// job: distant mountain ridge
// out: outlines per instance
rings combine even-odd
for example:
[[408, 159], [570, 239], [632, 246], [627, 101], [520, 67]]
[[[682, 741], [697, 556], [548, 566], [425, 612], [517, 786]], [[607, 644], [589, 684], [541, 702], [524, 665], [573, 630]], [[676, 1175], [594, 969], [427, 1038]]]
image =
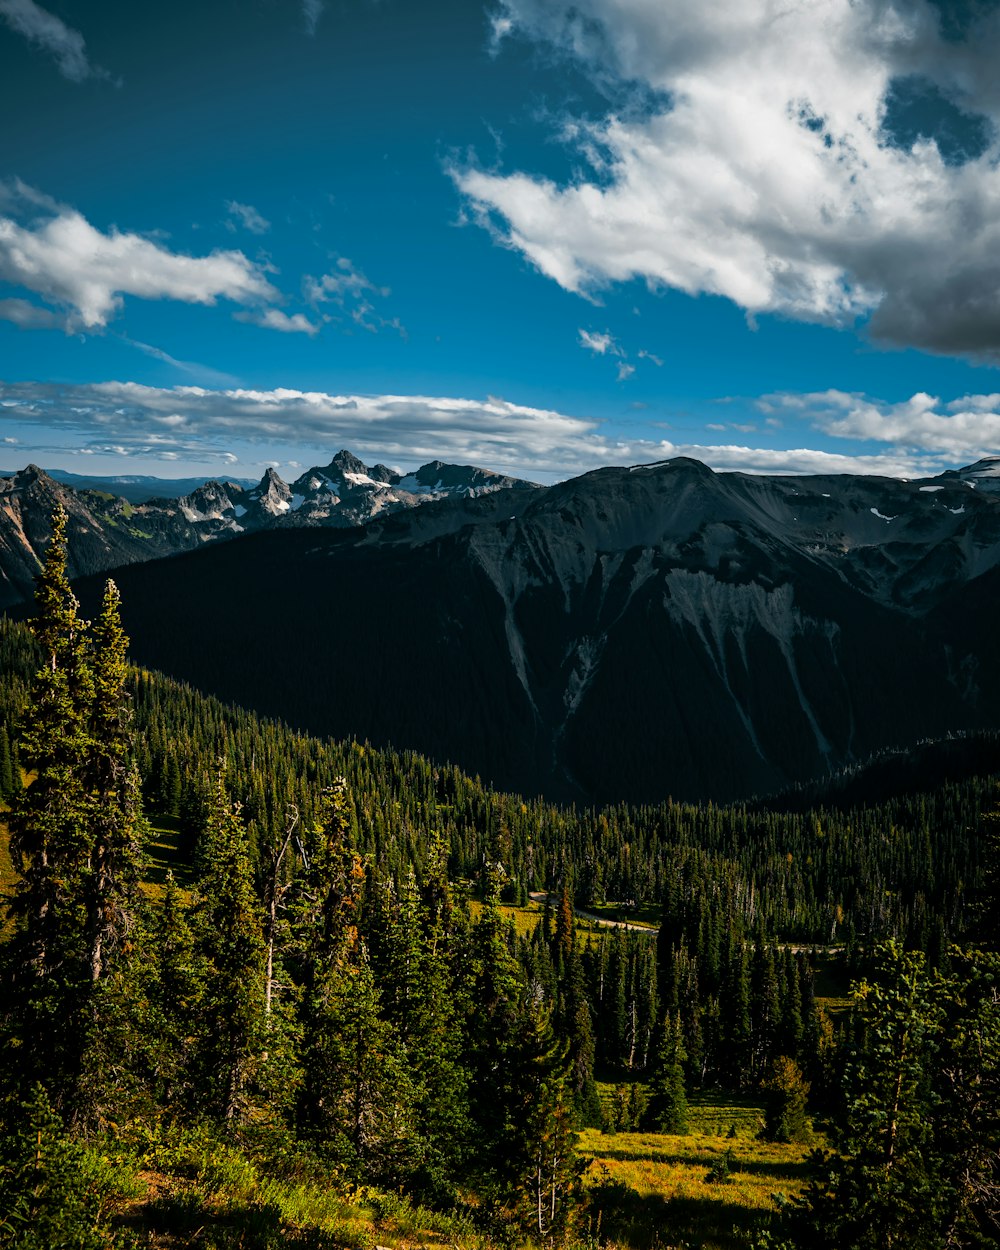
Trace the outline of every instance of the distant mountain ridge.
[[154, 498], [138, 503], [103, 490], [75, 488], [32, 464], [9, 477], [0, 477], [0, 608], [28, 598], [49, 536], [52, 511], [60, 503], [69, 515], [69, 569], [74, 577], [175, 554], [212, 542], [263, 529], [324, 526], [346, 528], [362, 525], [375, 517], [442, 500], [466, 500], [506, 489], [535, 490], [533, 484], [482, 469], [434, 461], [405, 476], [378, 464], [371, 469], [351, 453], [342, 449], [326, 467], [309, 469], [289, 485], [270, 467], [258, 483], [249, 485], [231, 480], [210, 480], [177, 497]]
[[[371, 739], [452, 761], [506, 789], [581, 800], [735, 799], [809, 783], [881, 751], [960, 731], [1000, 729], [1000, 654], [994, 630], [1000, 611], [1000, 459], [916, 481], [861, 476], [771, 477], [715, 472], [696, 461], [681, 458], [653, 465], [602, 469], [545, 489], [504, 489], [478, 498], [444, 499], [404, 511], [383, 510], [358, 529], [282, 528], [118, 573], [136, 658], [214, 693], [314, 732]], [[268, 613], [246, 612], [242, 607], [261, 584], [267, 587]]]
[[[122, 498], [133, 504], [143, 503], [156, 498], [177, 498], [195, 491], [208, 480], [205, 476], [170, 479], [147, 475], [124, 474], [118, 475], [85, 475], [59, 469], [47, 469], [47, 474], [56, 481], [78, 490], [103, 492]], [[235, 479], [240, 486], [250, 487], [256, 484], [254, 479]], [[0, 471], [0, 477], [15, 477], [18, 470]]]

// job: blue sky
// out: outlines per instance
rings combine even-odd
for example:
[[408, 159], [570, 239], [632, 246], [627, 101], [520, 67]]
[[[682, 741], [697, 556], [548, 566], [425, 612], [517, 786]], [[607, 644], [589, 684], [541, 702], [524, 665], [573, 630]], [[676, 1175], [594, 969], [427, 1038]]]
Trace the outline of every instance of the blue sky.
[[0, 1], [0, 468], [35, 462], [79, 472], [255, 476], [272, 463], [287, 477], [342, 448], [404, 469], [437, 456], [551, 481], [598, 466], [694, 454], [720, 469], [925, 474], [1000, 452], [1000, 92], [994, 79], [1000, 24], [997, 5], [918, 0], [624, 0], [178, 0], [173, 4]]

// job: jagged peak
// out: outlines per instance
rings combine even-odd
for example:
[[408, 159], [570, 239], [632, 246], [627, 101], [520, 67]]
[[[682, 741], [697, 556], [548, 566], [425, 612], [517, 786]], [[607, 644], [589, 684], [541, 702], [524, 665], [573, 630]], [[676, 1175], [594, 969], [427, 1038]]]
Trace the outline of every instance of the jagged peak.
[[269, 466], [262, 477], [259, 485], [259, 489], [266, 490], [273, 486], [280, 488], [287, 488], [287, 485], [273, 466]]
[[23, 469], [16, 476], [20, 478], [43, 479], [55, 482], [46, 471], [32, 461]]
[[333, 458], [327, 467], [343, 473], [369, 474], [369, 468], [356, 456], [346, 449], [341, 449]]

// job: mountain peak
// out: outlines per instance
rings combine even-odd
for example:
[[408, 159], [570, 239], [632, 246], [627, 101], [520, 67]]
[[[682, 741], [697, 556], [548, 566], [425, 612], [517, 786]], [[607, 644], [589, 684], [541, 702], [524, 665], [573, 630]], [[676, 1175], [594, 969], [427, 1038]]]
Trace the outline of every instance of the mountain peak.
[[369, 469], [361, 460], [346, 449], [341, 449], [333, 458], [328, 467], [337, 470], [341, 473], [351, 473], [369, 475]]
[[12, 482], [15, 487], [25, 487], [37, 483], [56, 490], [59, 484], [43, 469], [31, 462], [24, 469], [13, 475]]

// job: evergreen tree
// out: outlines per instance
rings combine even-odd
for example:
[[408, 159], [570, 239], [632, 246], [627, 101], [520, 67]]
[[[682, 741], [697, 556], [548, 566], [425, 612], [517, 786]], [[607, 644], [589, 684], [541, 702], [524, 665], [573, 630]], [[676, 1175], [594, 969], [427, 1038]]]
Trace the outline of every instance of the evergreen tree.
[[116, 1207], [112, 1170], [89, 1154], [67, 1135], [42, 1086], [37, 1084], [19, 1108], [11, 1127], [0, 1136], [0, 1245], [11, 1250], [54, 1250], [58, 1247], [76, 1250], [108, 1250], [128, 1244], [124, 1234], [113, 1229], [111, 1219]]
[[943, 1020], [938, 987], [927, 977], [924, 958], [893, 943], [881, 950], [876, 977], [859, 985], [854, 993], [861, 1041], [849, 1076], [850, 1096], [845, 1131], [838, 1143], [839, 1153], [822, 1163], [822, 1176], [808, 1189], [795, 1232], [800, 1244], [833, 1250], [848, 1245], [859, 1250], [933, 1250], [944, 1245], [942, 1234], [948, 1195], [941, 1181], [933, 1138], [933, 1096], [930, 1075], [939, 1051]]
[[809, 1140], [810, 1134], [806, 1108], [810, 1087], [796, 1062], [786, 1056], [780, 1056], [773, 1061], [770, 1075], [763, 1087], [765, 1094], [765, 1121], [763, 1135], [767, 1140], [786, 1143]]
[[265, 1060], [265, 952], [259, 904], [253, 890], [247, 834], [237, 807], [229, 802], [220, 766], [217, 776], [213, 804], [203, 839], [203, 869], [194, 916], [197, 954], [204, 960], [205, 977], [200, 1016], [201, 1031], [197, 1057], [197, 1089], [206, 1111], [225, 1124], [237, 1125], [246, 1119], [253, 1101], [254, 1084], [260, 1078]]
[[150, 997], [150, 1027], [152, 1035], [151, 1078], [159, 1104], [175, 1111], [189, 1111], [198, 1105], [194, 1084], [196, 1076], [197, 1032], [191, 1028], [201, 1017], [207, 967], [206, 956], [197, 950], [189, 914], [172, 874], [168, 872], [163, 900], [153, 921], [151, 943], [154, 967]]
[[672, 1134], [687, 1133], [687, 1103], [684, 1076], [684, 1062], [686, 1058], [679, 1015], [669, 1015], [664, 1018], [655, 1065], [649, 1084], [649, 1095], [643, 1124], [655, 1131]]
[[14, 992], [18, 1003], [18, 1039], [26, 1063], [43, 1074], [58, 1102], [69, 1095], [79, 1060], [80, 1013], [86, 996], [82, 976], [84, 961], [84, 875], [88, 866], [90, 804], [85, 778], [91, 743], [89, 716], [94, 689], [86, 643], [86, 623], [81, 618], [66, 573], [66, 515], [61, 509], [53, 516], [53, 534], [36, 590], [36, 616], [31, 624], [42, 660], [31, 689], [31, 714], [23, 726], [20, 756], [34, 780], [16, 799], [8, 819], [11, 856], [20, 876], [8, 906], [17, 931]]
[[101, 980], [110, 954], [127, 939], [138, 903], [141, 844], [144, 831], [140, 808], [140, 783], [132, 751], [132, 708], [127, 686], [127, 638], [121, 626], [119, 593], [113, 581], [108, 581], [101, 611], [91, 630], [93, 699], [90, 710], [91, 743], [86, 762], [85, 783], [90, 801], [86, 896], [87, 966], [92, 983]]

